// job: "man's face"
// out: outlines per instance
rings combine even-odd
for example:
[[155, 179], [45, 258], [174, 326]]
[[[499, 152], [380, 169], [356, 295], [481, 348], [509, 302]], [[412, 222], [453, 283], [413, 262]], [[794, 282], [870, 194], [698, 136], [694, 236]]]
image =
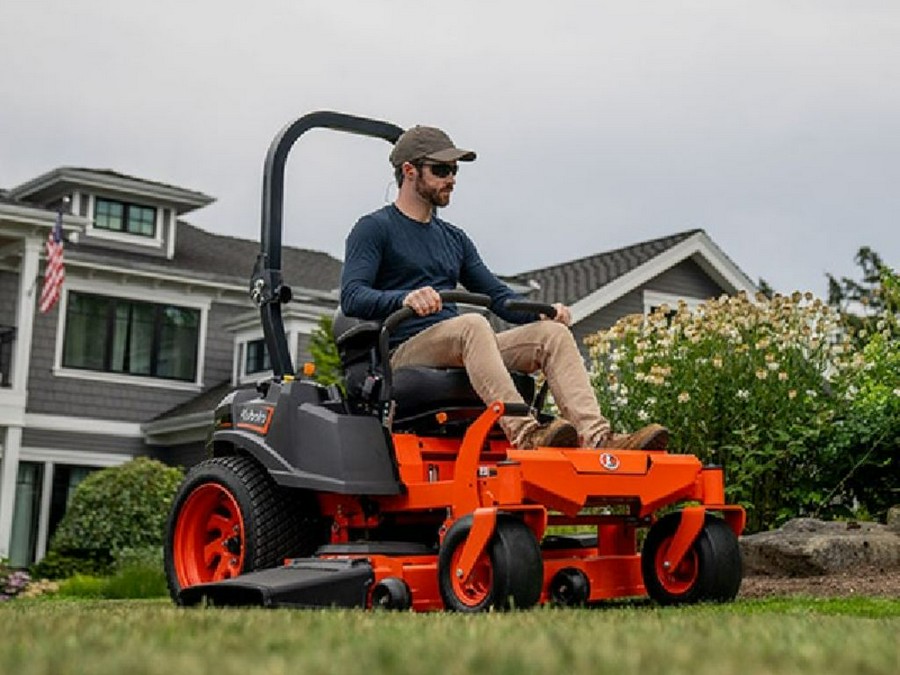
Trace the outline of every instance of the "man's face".
[[449, 204], [450, 196], [455, 184], [456, 163], [437, 163], [425, 162], [417, 166], [416, 177], [414, 185], [416, 191], [422, 199], [436, 207], [443, 207]]

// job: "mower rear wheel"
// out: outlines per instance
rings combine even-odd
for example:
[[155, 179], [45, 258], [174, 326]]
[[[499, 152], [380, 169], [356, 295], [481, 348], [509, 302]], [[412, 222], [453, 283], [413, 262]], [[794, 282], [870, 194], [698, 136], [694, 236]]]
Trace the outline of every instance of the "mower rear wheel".
[[738, 540], [734, 533], [722, 519], [707, 515], [703, 526], [697, 538], [680, 563], [673, 568], [667, 564], [667, 555], [681, 518], [681, 513], [672, 513], [659, 520], [650, 530], [644, 542], [641, 555], [642, 573], [645, 587], [650, 597], [661, 604], [686, 604], [706, 601], [723, 602], [734, 599], [740, 587], [743, 575], [741, 554]]
[[500, 515], [497, 520], [495, 531], [467, 579], [460, 579], [456, 573], [466, 540], [472, 527], [472, 516], [465, 516], [451, 526], [446, 534], [440, 549], [438, 564], [439, 587], [446, 609], [468, 613], [482, 612], [492, 608], [499, 610], [530, 608], [539, 600], [543, 584], [543, 562], [539, 545], [533, 532], [521, 521], [510, 516]]
[[165, 570], [170, 594], [177, 603], [180, 589], [199, 584], [224, 580], [247, 572], [278, 566], [287, 557], [309, 555], [319, 545], [325, 542], [327, 531], [318, 515], [318, 507], [311, 495], [298, 490], [289, 491], [278, 486], [262, 466], [250, 457], [228, 456], [206, 460], [190, 470], [175, 496], [169, 518], [164, 549]]

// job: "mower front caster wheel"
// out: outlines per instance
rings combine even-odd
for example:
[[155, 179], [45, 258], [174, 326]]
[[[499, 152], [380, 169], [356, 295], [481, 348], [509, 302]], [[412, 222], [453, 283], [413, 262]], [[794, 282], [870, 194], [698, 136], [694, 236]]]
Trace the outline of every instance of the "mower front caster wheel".
[[543, 583], [543, 563], [539, 546], [534, 534], [522, 521], [506, 515], [499, 515], [494, 533], [475, 564], [471, 574], [465, 579], [458, 577], [457, 570], [465, 542], [472, 528], [472, 516], [465, 516], [451, 526], [444, 539], [439, 552], [438, 569], [440, 593], [447, 609], [460, 612], [471, 613], [486, 611], [492, 608], [500, 610], [529, 608], [539, 601]]
[[644, 584], [649, 596], [661, 604], [687, 604], [707, 601], [722, 602], [733, 600], [737, 594], [742, 580], [742, 560], [738, 539], [730, 528], [722, 519], [707, 515], [703, 526], [697, 538], [680, 563], [672, 567], [667, 560], [668, 551], [673, 542], [681, 517], [681, 513], [670, 513], [650, 528], [642, 549], [641, 562]]

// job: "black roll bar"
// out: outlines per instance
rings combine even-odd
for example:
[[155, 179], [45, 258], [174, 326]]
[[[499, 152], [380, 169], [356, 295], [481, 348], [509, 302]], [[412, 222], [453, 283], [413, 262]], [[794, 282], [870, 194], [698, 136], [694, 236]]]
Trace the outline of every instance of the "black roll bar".
[[275, 137], [270, 146], [264, 163], [261, 230], [261, 248], [250, 281], [250, 296], [260, 310], [263, 330], [274, 376], [278, 378], [294, 373], [282, 319], [281, 306], [291, 299], [291, 289], [283, 283], [282, 266], [282, 249], [284, 176], [287, 157], [292, 147], [301, 135], [314, 128], [324, 128], [383, 139], [393, 144], [403, 132], [402, 128], [387, 122], [330, 111], [318, 111], [305, 115], [284, 127]]

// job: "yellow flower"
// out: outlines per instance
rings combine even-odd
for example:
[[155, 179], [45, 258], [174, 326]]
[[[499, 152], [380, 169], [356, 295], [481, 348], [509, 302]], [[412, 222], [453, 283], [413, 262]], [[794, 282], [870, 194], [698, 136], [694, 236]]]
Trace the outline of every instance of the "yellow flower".
[[688, 392], [684, 391], [678, 395], [678, 402], [680, 403], [684, 403], [690, 400], [690, 395]]
[[767, 379], [767, 371], [764, 369], [760, 369], [755, 372], [755, 376], [760, 380], [764, 380]]

